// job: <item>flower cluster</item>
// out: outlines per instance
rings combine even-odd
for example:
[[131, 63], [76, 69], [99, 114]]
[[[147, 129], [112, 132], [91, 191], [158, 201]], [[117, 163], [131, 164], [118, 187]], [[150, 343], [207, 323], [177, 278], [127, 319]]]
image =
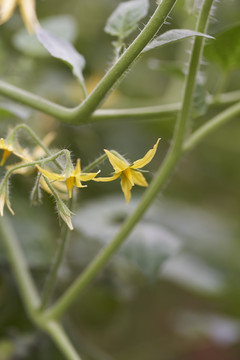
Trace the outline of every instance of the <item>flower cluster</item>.
[[[155, 155], [160, 140], [159, 138], [153, 148], [148, 151], [144, 157], [132, 163], [130, 163], [118, 153], [112, 150], [105, 150], [105, 157], [103, 156], [97, 161], [92, 164], [95, 166], [106, 158], [109, 160], [115, 172], [109, 177], [98, 177], [99, 172], [86, 172], [81, 169], [81, 162], [78, 158], [75, 167], [72, 162], [69, 151], [65, 149], [52, 154], [48, 148], [53, 138], [53, 134], [49, 133], [42, 141], [25, 125], [19, 125], [4, 139], [0, 138], [0, 148], [3, 152], [0, 166], [4, 165], [9, 156], [12, 154], [21, 159], [21, 160], [13, 165], [7, 166], [7, 171], [0, 185], [0, 215], [2, 216], [5, 203], [12, 214], [14, 214], [10, 204], [8, 186], [9, 177], [13, 174], [29, 175], [33, 170], [37, 171], [37, 178], [32, 193], [32, 201], [39, 197], [42, 189], [50, 193], [55, 198], [59, 214], [66, 223], [72, 229], [71, 217], [72, 213], [63, 201], [67, 198], [72, 198], [73, 194], [73, 187], [82, 188], [87, 187], [83, 183], [91, 180], [99, 182], [107, 182], [112, 181], [120, 177], [121, 179], [121, 187], [127, 203], [128, 203], [131, 197], [131, 190], [134, 185], [147, 187], [148, 183], [140, 170], [149, 163]], [[36, 147], [31, 151], [22, 148], [17, 141], [16, 134], [19, 129], [25, 129], [33, 138], [37, 143]], [[64, 165], [58, 160], [64, 157]], [[88, 167], [89, 171], [93, 166], [89, 165]], [[53, 170], [54, 166], [56, 170]]]

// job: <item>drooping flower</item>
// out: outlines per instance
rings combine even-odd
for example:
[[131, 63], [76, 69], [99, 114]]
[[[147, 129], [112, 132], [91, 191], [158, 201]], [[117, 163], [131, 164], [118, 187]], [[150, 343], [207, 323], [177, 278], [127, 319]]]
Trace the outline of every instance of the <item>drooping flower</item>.
[[17, 6], [19, 4], [20, 12], [26, 27], [29, 32], [29, 33], [33, 33], [35, 28], [36, 24], [38, 24], [35, 7], [35, 0], [0, 0], [0, 25], [4, 23], [9, 20]]
[[72, 169], [69, 173], [65, 174], [59, 174], [43, 169], [39, 166], [36, 166], [41, 173], [47, 178], [50, 180], [55, 181], [66, 181], [66, 185], [68, 190], [68, 195], [70, 199], [72, 196], [73, 187], [75, 186], [79, 188], [87, 187], [85, 186], [87, 185], [82, 185], [81, 181], [88, 181], [93, 179], [97, 176], [98, 172], [96, 173], [82, 173], [81, 169], [80, 160], [78, 158], [77, 163], [75, 169]]
[[23, 158], [25, 157], [24, 152], [19, 149], [19, 150], [16, 149], [13, 143], [10, 143], [12, 142], [7, 140], [9, 139], [4, 140], [3, 138], [0, 138], [0, 150], [3, 150], [3, 153], [2, 158], [0, 164], [0, 166], [2, 166], [6, 163], [5, 162], [10, 155], [12, 153], [21, 158]]
[[121, 156], [115, 156], [112, 152], [108, 150], [104, 150], [109, 160], [115, 171], [113, 175], [109, 177], [99, 177], [94, 179], [94, 181], [105, 182], [111, 181], [121, 177], [121, 187], [125, 197], [127, 204], [131, 197], [131, 189], [135, 184], [140, 186], [147, 187], [148, 183], [143, 175], [139, 170], [148, 164], [153, 158], [156, 152], [160, 139], [158, 139], [155, 145], [146, 153], [144, 157], [136, 161], [131, 164]]

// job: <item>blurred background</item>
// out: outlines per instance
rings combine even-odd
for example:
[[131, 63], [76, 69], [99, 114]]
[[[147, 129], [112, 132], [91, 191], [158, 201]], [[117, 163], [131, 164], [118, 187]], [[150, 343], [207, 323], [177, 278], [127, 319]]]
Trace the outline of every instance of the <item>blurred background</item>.
[[[238, 117], [209, 136], [193, 151], [185, 156], [146, 215], [117, 254], [93, 283], [73, 305], [64, 320], [64, 324], [83, 360], [239, 360], [240, 356], [240, 238], [239, 214], [240, 210], [239, 119]], [[115, 149], [133, 161], [142, 157], [153, 145], [158, 137], [162, 138], [156, 156], [148, 167], [147, 181], [151, 181], [170, 144], [175, 121], [174, 117], [135, 121], [125, 119], [121, 121], [109, 120], [78, 126], [71, 126], [0, 97], [0, 125], [1, 137], [5, 137], [9, 128], [22, 121], [28, 124], [42, 137], [50, 131], [57, 133], [51, 148], [72, 150], [73, 161], [80, 157], [84, 167], [101, 154], [104, 148]], [[50, 56], [24, 29], [20, 15], [16, 11], [12, 19], [0, 28], [0, 75], [2, 79], [65, 106], [76, 106], [82, 99], [81, 88], [66, 65]], [[132, 201], [126, 206], [119, 184], [115, 181], [107, 184], [89, 183], [87, 189], [79, 191], [79, 199], [73, 220], [75, 229], [70, 240], [65, 261], [60, 271], [56, 297], [64, 290], [117, 231], [126, 217], [134, 210], [143, 192], [142, 188], [134, 188]], [[42, 26], [71, 42], [86, 60], [84, 75], [88, 91], [92, 90], [111, 65], [114, 58], [112, 43], [115, 39], [104, 32], [105, 23], [120, 1], [114, 0], [49, 1], [37, 0], [37, 13]], [[216, 1], [208, 33], [217, 37], [220, 32], [220, 56], [212, 42], [208, 41], [196, 91], [193, 112], [192, 129], [200, 126], [223, 108], [208, 108], [204, 100], [206, 95], [239, 90], [240, 74], [239, 40], [240, 32], [240, 4], [238, 0]], [[176, 44], [152, 51], [138, 61], [103, 106], [107, 108], [125, 108], [172, 103], [180, 100], [191, 40], [185, 40]], [[29, 195], [34, 184], [35, 174], [27, 177], [16, 175], [11, 181], [11, 202], [16, 215], [12, 220], [40, 291], [57, 245], [60, 229], [53, 199], [44, 193], [42, 205], [30, 207]], [[33, 328], [28, 321], [6, 258], [0, 250], [0, 360], [63, 359], [51, 340]], [[202, 1], [180, 0], [161, 32], [176, 28], [193, 29], [196, 21], [196, 4]], [[150, 1], [149, 14], [139, 25], [140, 30], [156, 6], [155, 1]], [[20, 144], [32, 146], [31, 139], [22, 134], [19, 138]], [[104, 175], [109, 173], [109, 166], [105, 164], [100, 167]], [[128, 45], [138, 32], [127, 39]]]

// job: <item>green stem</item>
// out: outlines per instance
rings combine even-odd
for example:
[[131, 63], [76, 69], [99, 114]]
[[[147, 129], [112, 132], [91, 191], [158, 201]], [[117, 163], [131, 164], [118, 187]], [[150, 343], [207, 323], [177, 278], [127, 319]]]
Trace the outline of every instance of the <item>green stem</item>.
[[[179, 153], [181, 150], [186, 134], [191, 112], [192, 101], [193, 97], [197, 74], [204, 44], [205, 38], [195, 37], [191, 54], [190, 63], [188, 71], [187, 81], [185, 82], [185, 86], [183, 94], [182, 110], [179, 113], [176, 126], [174, 135], [172, 151]], [[196, 28], [196, 31], [204, 33], [207, 31], [207, 27], [209, 15], [212, 6], [213, 0], [204, 0]]]
[[29, 273], [27, 265], [22, 251], [19, 245], [17, 240], [16, 235], [8, 219], [6, 217], [0, 219], [0, 235], [1, 241], [10, 263], [22, 298], [27, 313], [31, 316], [36, 310], [39, 306], [40, 302], [38, 294], [32, 279]]
[[83, 173], [86, 173], [92, 170], [93, 169], [105, 160], [107, 159], [107, 155], [105, 154], [104, 154], [100, 156], [95, 160], [88, 165], [83, 169]]
[[0, 219], [0, 238], [6, 254], [10, 263], [25, 309], [33, 323], [40, 329], [49, 334], [57, 346], [64, 355], [67, 360], [81, 360], [61, 327], [57, 322], [49, 321], [45, 318], [45, 313], [40, 313], [39, 311], [40, 299], [29, 271], [27, 265], [23, 252], [18, 243], [18, 240], [9, 220], [5, 217]]
[[71, 343], [65, 333], [62, 327], [58, 323], [53, 321], [49, 321], [44, 327], [45, 332], [47, 332], [51, 337], [53, 339], [57, 346], [65, 356], [66, 360], [81, 360], [80, 356], [79, 356]]
[[27, 92], [22, 90], [14, 91], [14, 87], [1, 81], [0, 84], [0, 93], [22, 103], [53, 116], [67, 122], [72, 123], [86, 122], [87, 120], [105, 98], [116, 83], [134, 61], [148, 43], [163, 24], [177, 0], [163, 0], [159, 5], [149, 21], [142, 31], [134, 41], [107, 73], [89, 96], [80, 105], [73, 109], [68, 109], [52, 103], [37, 96], [32, 94], [29, 96]]
[[[51, 152], [49, 150], [41, 140], [34, 132], [34, 131], [25, 124], [19, 124], [13, 129], [10, 135], [10, 137], [13, 133], [14, 137], [18, 130], [22, 129], [29, 133], [30, 135], [35, 141], [45, 152], [48, 156], [51, 156]], [[62, 169], [61, 165], [55, 160], [54, 161], [55, 165], [60, 169]]]
[[151, 18], [142, 31], [133, 42], [122, 55], [118, 60], [106, 74], [86, 100], [80, 106], [76, 108], [75, 113], [75, 118], [87, 119], [96, 109], [108, 94], [116, 83], [125, 72], [136, 59], [141, 52], [148, 43], [163, 24], [176, 2], [176, 0], [163, 0], [158, 6]]
[[[177, 103], [165, 104], [154, 106], [143, 107], [127, 109], [100, 109], [95, 111], [88, 119], [89, 122], [96, 122], [108, 120], [127, 120], [131, 119], [136, 120], [142, 119], [146, 120], [151, 119], [155, 119], [159, 120], [169, 118], [175, 118], [182, 106], [180, 102]], [[6, 83], [0, 80], [0, 93], [12, 99], [22, 103], [42, 112], [51, 115], [64, 121], [68, 122], [68, 118], [72, 117], [71, 113], [74, 109], [69, 109], [58, 105], [28, 92]], [[221, 94], [216, 97], [211, 95], [207, 96], [207, 104], [212, 107], [227, 105], [229, 105], [240, 100], [240, 91], [239, 90]], [[85, 123], [86, 119], [79, 118], [78, 124]]]
[[192, 134], [185, 142], [183, 148], [183, 153], [190, 151], [193, 148], [204, 138], [213, 131], [240, 113], [240, 102], [236, 104], [221, 112], [221, 113], [217, 115], [205, 124], [203, 125]]
[[[57, 319], [62, 316], [67, 309], [78, 295], [93, 279], [117, 250], [144, 214], [155, 198], [167, 179], [174, 169], [181, 155], [188, 120], [191, 108], [192, 95], [194, 88], [200, 58], [202, 51], [203, 41], [196, 38], [194, 41], [193, 50], [190, 61], [189, 70], [185, 85], [183, 103], [183, 107], [179, 115], [174, 136], [173, 143], [162, 165], [158, 171], [156, 176], [149, 187], [146, 191], [138, 207], [135, 211], [124, 223], [122, 227], [111, 243], [104, 248], [89, 265], [57, 302], [47, 313], [48, 319]], [[197, 31], [204, 32], [207, 25], [209, 14], [213, 0], [204, 0], [197, 25]]]
[[[48, 304], [49, 301], [54, 290], [56, 283], [59, 269], [62, 263], [67, 243], [68, 243], [69, 237], [69, 227], [64, 223], [62, 227], [61, 235], [59, 245], [53, 261], [52, 266], [47, 278], [42, 295], [41, 310], [44, 310]], [[71, 212], [71, 208], [70, 206], [70, 210]]]

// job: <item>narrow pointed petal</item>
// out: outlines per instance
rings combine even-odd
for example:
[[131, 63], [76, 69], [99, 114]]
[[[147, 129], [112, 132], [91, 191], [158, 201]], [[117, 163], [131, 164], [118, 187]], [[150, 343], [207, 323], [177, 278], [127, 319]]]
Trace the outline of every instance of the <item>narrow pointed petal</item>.
[[87, 185], [82, 185], [81, 180], [80, 182], [81, 178], [79, 177], [75, 177], [74, 180], [74, 185], [79, 188], [87, 187]]
[[129, 168], [127, 168], [123, 173], [130, 182], [133, 187], [134, 185], [134, 183], [132, 175], [132, 170]]
[[73, 172], [72, 171], [72, 176], [79, 176], [81, 172], [81, 166], [80, 159], [77, 159], [76, 167], [75, 168]]
[[104, 150], [106, 154], [107, 155], [110, 162], [116, 172], [120, 172], [124, 170], [129, 167], [129, 164], [120, 159], [109, 151], [108, 150]]
[[83, 181], [88, 181], [93, 179], [97, 176], [99, 172], [95, 172], [97, 173], [88, 173], [86, 174], [82, 173], [79, 177], [80, 180]]
[[140, 186], [147, 187], [148, 185], [148, 184], [145, 178], [142, 173], [138, 171], [132, 170], [132, 177], [135, 184]]
[[160, 138], [159, 138], [153, 148], [148, 151], [144, 157], [134, 162], [133, 165], [129, 168], [134, 169], [138, 169], [143, 167], [147, 165], [153, 158], [156, 152]]
[[8, 157], [9, 157], [11, 153], [12, 152], [8, 150], [4, 150], [0, 164], [0, 166], [3, 166], [5, 163]]
[[64, 180], [64, 176], [53, 172], [51, 172], [41, 168], [41, 167], [37, 165], [38, 166], [36, 166], [39, 171], [50, 180], [54, 180], [55, 182], [55, 180], [62, 181]]
[[128, 178], [123, 174], [122, 173], [121, 180], [121, 187], [125, 197], [127, 203], [129, 203], [131, 197], [131, 193], [132, 185]]
[[68, 177], [66, 180], [67, 190], [68, 188], [68, 194], [69, 198], [72, 198], [72, 192], [74, 184], [74, 178], [71, 176], [72, 177]]
[[118, 178], [122, 173], [123, 172], [118, 172], [120, 173], [116, 173], [112, 176], [108, 177], [101, 177], [93, 178], [94, 181], [99, 182], [109, 182], [114, 180]]
[[17, 0], [0, 0], [0, 24], [2, 24], [6, 22], [12, 15], [17, 4]]
[[29, 33], [33, 33], [35, 31], [35, 27], [38, 23], [35, 7], [35, 0], [19, 0], [19, 5], [21, 14], [26, 27], [28, 29]]

